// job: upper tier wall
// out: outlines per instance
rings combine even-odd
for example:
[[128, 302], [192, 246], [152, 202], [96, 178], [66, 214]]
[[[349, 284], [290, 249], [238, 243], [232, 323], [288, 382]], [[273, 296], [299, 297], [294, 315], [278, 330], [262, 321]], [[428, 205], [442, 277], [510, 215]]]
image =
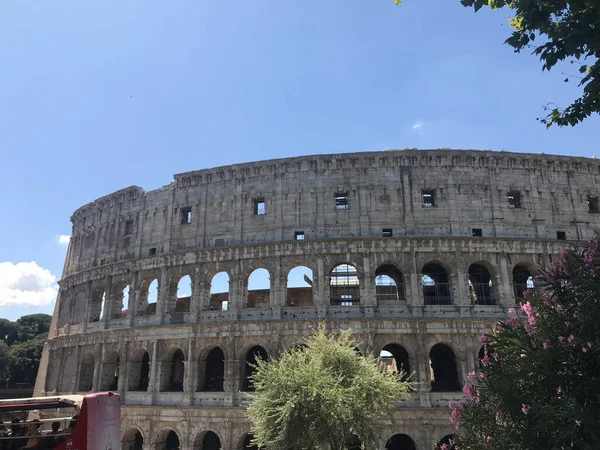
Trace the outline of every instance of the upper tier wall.
[[[73, 230], [64, 276], [95, 266], [122, 260], [179, 250], [278, 241], [294, 239], [297, 232], [303, 232], [306, 239], [380, 237], [385, 229], [391, 229], [393, 236], [472, 236], [475, 229], [481, 229], [482, 237], [556, 238], [559, 231], [567, 239], [587, 239], [600, 224], [600, 215], [589, 212], [588, 197], [597, 198], [600, 164], [596, 159], [486, 151], [438, 150], [402, 150], [394, 151], [307, 156], [235, 165], [175, 175], [175, 181], [160, 189], [148, 192], [134, 186], [110, 194], [78, 209], [72, 216]], [[507, 197], [510, 192], [520, 194], [520, 205], [512, 208]], [[347, 194], [347, 206], [336, 205], [336, 194]], [[424, 205], [424, 194], [434, 194], [434, 207]]]

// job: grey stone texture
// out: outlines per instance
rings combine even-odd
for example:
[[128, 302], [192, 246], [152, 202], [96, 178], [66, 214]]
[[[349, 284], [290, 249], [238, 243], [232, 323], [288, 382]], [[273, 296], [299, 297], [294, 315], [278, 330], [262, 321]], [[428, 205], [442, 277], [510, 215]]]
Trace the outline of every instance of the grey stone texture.
[[[461, 399], [462, 392], [431, 389], [435, 376], [429, 352], [436, 343], [448, 346], [455, 355], [459, 384], [478, 367], [479, 337], [514, 307], [526, 284], [518, 269], [535, 276], [541, 263], [547, 265], [574, 241], [589, 239], [600, 223], [597, 204], [600, 163], [594, 159], [536, 154], [462, 150], [394, 150], [377, 152], [308, 156], [234, 165], [179, 174], [172, 183], [150, 193], [134, 186], [112, 193], [78, 209], [71, 218], [73, 227], [49, 339], [46, 345], [36, 386], [37, 395], [118, 389], [123, 399], [123, 448], [131, 448], [131, 437], [139, 430], [146, 449], [165, 447], [166, 432], [175, 431], [183, 449], [199, 448], [206, 431], [217, 433], [223, 449], [241, 449], [250, 425], [243, 412], [249, 398], [245, 389], [245, 362], [249, 349], [259, 345], [274, 359], [289, 346], [299, 343], [322, 320], [331, 331], [352, 328], [363, 351], [378, 354], [387, 344], [399, 344], [407, 351], [417, 391], [397, 405], [394, 423], [382, 421], [381, 448], [393, 434], [409, 434], [418, 450], [431, 449], [435, 442], [452, 431], [447, 403]], [[344, 286], [357, 289], [349, 296], [336, 298], [333, 268], [340, 264], [351, 264], [358, 274]], [[222, 392], [215, 391], [208, 363], [210, 351], [218, 346], [223, 352]], [[376, 271], [382, 266], [394, 267], [399, 292], [395, 297], [376, 285]], [[297, 265], [312, 269], [312, 288], [287, 288], [288, 272]], [[269, 271], [270, 290], [248, 291], [248, 276], [258, 267]], [[211, 277], [224, 270], [229, 276], [229, 292], [210, 296]], [[430, 274], [427, 264], [434, 264], [448, 275], [446, 281], [431, 275], [444, 293], [422, 284], [422, 274]], [[177, 298], [177, 283], [186, 274], [192, 279], [192, 297]], [[148, 304], [149, 284], [158, 281], [158, 302]], [[474, 279], [474, 267], [479, 267], [488, 278]], [[128, 307], [123, 306], [123, 288], [129, 287]], [[228, 310], [221, 310], [221, 301], [227, 300]]]

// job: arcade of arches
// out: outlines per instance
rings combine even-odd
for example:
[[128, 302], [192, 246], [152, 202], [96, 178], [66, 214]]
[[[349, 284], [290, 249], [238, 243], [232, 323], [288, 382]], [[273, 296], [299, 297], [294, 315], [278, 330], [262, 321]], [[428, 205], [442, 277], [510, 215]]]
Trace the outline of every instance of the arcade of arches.
[[[227, 271], [222, 271], [210, 276], [207, 286], [192, 277], [193, 269], [189, 268], [187, 273], [176, 273], [169, 278], [164, 290], [160, 287], [159, 275], [142, 277], [138, 289], [133, 289], [128, 281], [113, 282], [107, 286], [89, 287], [88, 294], [76, 287], [72, 289], [77, 293], [60, 307], [60, 325], [85, 323], [169, 313], [173, 314], [190, 312], [197, 301], [199, 309], [227, 310], [232, 308], [231, 299], [235, 282]], [[395, 264], [390, 262], [378, 265], [372, 275], [366, 276], [352, 263], [337, 264], [330, 270], [328, 278], [328, 303], [332, 306], [357, 306], [365, 301], [364, 296], [368, 293], [378, 305], [389, 305], [407, 303], [407, 280], [411, 278]], [[418, 275], [423, 305], [450, 305], [456, 302], [453, 291], [458, 279], [454, 273], [448, 271], [445, 264], [438, 262], [431, 262], [423, 265]], [[497, 305], [499, 300], [498, 286], [503, 284], [496, 269], [485, 261], [468, 265], [467, 271], [466, 290], [471, 305]], [[311, 306], [315, 304], [313, 271], [307, 266], [295, 266], [289, 270], [284, 282], [284, 304], [289, 307]], [[266, 268], [257, 268], [247, 275], [243, 282], [242, 303], [237, 307], [262, 308], [273, 303], [272, 274]], [[526, 264], [519, 263], [513, 266], [511, 277], [513, 301], [517, 302], [521, 300], [525, 291], [534, 287], [533, 275]], [[196, 295], [195, 286], [203, 292]], [[364, 287], [367, 279], [372, 286]]]

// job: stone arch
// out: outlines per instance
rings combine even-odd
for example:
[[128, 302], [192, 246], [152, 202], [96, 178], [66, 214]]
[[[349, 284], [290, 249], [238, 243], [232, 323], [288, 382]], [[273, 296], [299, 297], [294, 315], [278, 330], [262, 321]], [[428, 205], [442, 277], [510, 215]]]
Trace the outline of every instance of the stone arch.
[[221, 440], [218, 434], [211, 430], [207, 430], [197, 435], [194, 441], [194, 450], [221, 450]]
[[388, 263], [378, 266], [375, 272], [375, 293], [378, 304], [395, 303], [406, 301], [405, 292], [405, 285], [403, 273], [400, 270], [395, 264]]
[[434, 450], [451, 450], [455, 447], [453, 447], [454, 443], [454, 436], [453, 434], [449, 434], [447, 435], [446, 435], [437, 442], [434, 447]]
[[247, 351], [245, 358], [244, 370], [243, 374], [241, 390], [251, 392], [255, 390], [253, 383], [251, 378], [255, 371], [254, 366], [259, 358], [264, 361], [268, 361], [268, 355], [267, 351], [263, 347], [259, 345], [255, 345]]
[[159, 277], [153, 274], [143, 278], [140, 285], [139, 296], [137, 303], [136, 316], [147, 316], [156, 314], [159, 286]]
[[60, 380], [60, 393], [68, 393], [72, 392], [75, 380], [77, 367], [76, 362], [75, 356], [70, 352], [69, 354], [65, 356], [62, 374], [62, 378]]
[[121, 450], [142, 450], [143, 448], [144, 439], [141, 431], [137, 428], [133, 427], [128, 429], [123, 435], [121, 441]]
[[150, 356], [147, 350], [142, 348], [132, 352], [128, 366], [128, 389], [132, 391], [146, 391], [148, 390], [150, 375]]
[[120, 359], [119, 354], [115, 351], [106, 351], [103, 362], [100, 384], [100, 391], [118, 391], [118, 384], [120, 373]]
[[241, 444], [237, 447], [241, 450], [260, 450], [258, 446], [252, 444], [252, 439], [253, 441], [254, 437], [252, 433], [248, 433], [243, 436], [242, 435]]
[[433, 345], [429, 353], [429, 360], [431, 375], [431, 388], [432, 392], [461, 391], [459, 380], [455, 353], [448, 345], [440, 343]]
[[271, 274], [268, 270], [262, 267], [253, 269], [246, 281], [247, 290], [246, 297], [246, 307], [250, 308], [259, 307], [264, 307], [270, 305]]
[[486, 264], [480, 263], [472, 263], [468, 269], [468, 285], [470, 296], [471, 304], [482, 305], [493, 305], [497, 304], [496, 286], [494, 284], [492, 275], [486, 266]]
[[396, 434], [391, 437], [388, 440], [385, 447], [385, 450], [416, 450], [416, 446], [412, 438], [405, 434]]
[[216, 273], [210, 278], [209, 299], [209, 310], [228, 310], [230, 307], [229, 303], [230, 283], [231, 278], [229, 273], [224, 270]]
[[421, 271], [421, 283], [423, 291], [424, 301], [425, 305], [450, 305], [451, 303], [450, 285], [448, 273], [442, 265], [434, 262], [431, 262], [424, 265]]
[[89, 322], [97, 322], [103, 319], [106, 313], [105, 288], [100, 286], [92, 289], [92, 295], [90, 309], [88, 318]]
[[156, 438], [155, 443], [155, 450], [178, 450], [182, 447], [181, 443], [182, 441], [181, 437], [178, 432], [172, 429], [168, 428], [159, 432]]
[[95, 363], [95, 358], [93, 353], [89, 352], [83, 356], [80, 367], [79, 376], [79, 380], [78, 391], [83, 392], [87, 392], [92, 391], [93, 386], [93, 382]]
[[186, 360], [184, 352], [179, 348], [174, 348], [166, 354], [168, 355], [163, 365], [164, 368], [161, 379], [161, 391], [178, 392], [182, 392], [184, 387], [185, 365]]
[[330, 300], [330, 305], [353, 306], [358, 306], [360, 303], [360, 280], [358, 270], [354, 265], [347, 263], [342, 263], [335, 266], [331, 271], [329, 276]]
[[313, 272], [309, 267], [300, 265], [292, 268], [288, 273], [286, 281], [286, 306], [298, 307], [305, 306], [312, 306], [314, 303], [313, 276]]
[[85, 290], [80, 290], [75, 297], [72, 316], [71, 324], [80, 324], [85, 322], [86, 320], [85, 314], [86, 312], [87, 296]]
[[379, 355], [385, 368], [394, 372], [395, 373], [403, 372], [402, 381], [406, 380], [411, 376], [410, 367], [410, 359], [407, 350], [399, 344], [392, 343], [384, 346]]
[[193, 278], [188, 272], [180, 272], [171, 277], [169, 285], [169, 305], [170, 307], [169, 312], [190, 312], [191, 299], [193, 294]]
[[532, 273], [529, 269], [525, 263], [519, 263], [514, 266], [512, 273], [513, 281], [513, 289], [516, 303], [521, 302], [524, 298], [524, 294], [528, 289], [532, 289], [535, 287], [534, 283], [534, 279]]
[[212, 348], [200, 362], [200, 367], [198, 385], [198, 390], [206, 392], [224, 392], [225, 368], [225, 355], [222, 349], [218, 346]]

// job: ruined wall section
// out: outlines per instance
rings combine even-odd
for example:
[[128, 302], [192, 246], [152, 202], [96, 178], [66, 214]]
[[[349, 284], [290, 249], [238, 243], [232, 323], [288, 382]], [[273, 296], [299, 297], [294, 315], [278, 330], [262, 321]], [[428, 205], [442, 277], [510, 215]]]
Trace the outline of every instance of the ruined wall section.
[[[569, 240], [587, 239], [600, 223], [600, 215], [589, 213], [587, 197], [598, 197], [597, 185], [600, 175], [600, 163], [592, 159], [482, 151], [404, 150], [353, 154], [310, 156], [236, 165], [175, 175], [175, 182], [156, 191], [146, 192], [135, 186], [118, 191], [81, 208], [73, 214], [72, 247], [65, 270], [65, 275], [110, 263], [174, 251], [293, 240], [297, 231], [304, 232], [307, 239], [381, 237], [384, 229], [391, 229], [394, 236], [473, 236], [473, 229], [481, 228], [483, 237], [529, 238], [556, 239], [559, 231]], [[347, 194], [348, 208], [340, 209], [335, 206], [335, 194]], [[423, 207], [423, 194], [428, 190], [434, 193], [435, 207]], [[519, 194], [520, 207], [510, 208], [507, 198], [511, 191]], [[265, 215], [255, 213], [257, 201], [264, 201]], [[184, 223], [189, 210], [192, 223]]]

